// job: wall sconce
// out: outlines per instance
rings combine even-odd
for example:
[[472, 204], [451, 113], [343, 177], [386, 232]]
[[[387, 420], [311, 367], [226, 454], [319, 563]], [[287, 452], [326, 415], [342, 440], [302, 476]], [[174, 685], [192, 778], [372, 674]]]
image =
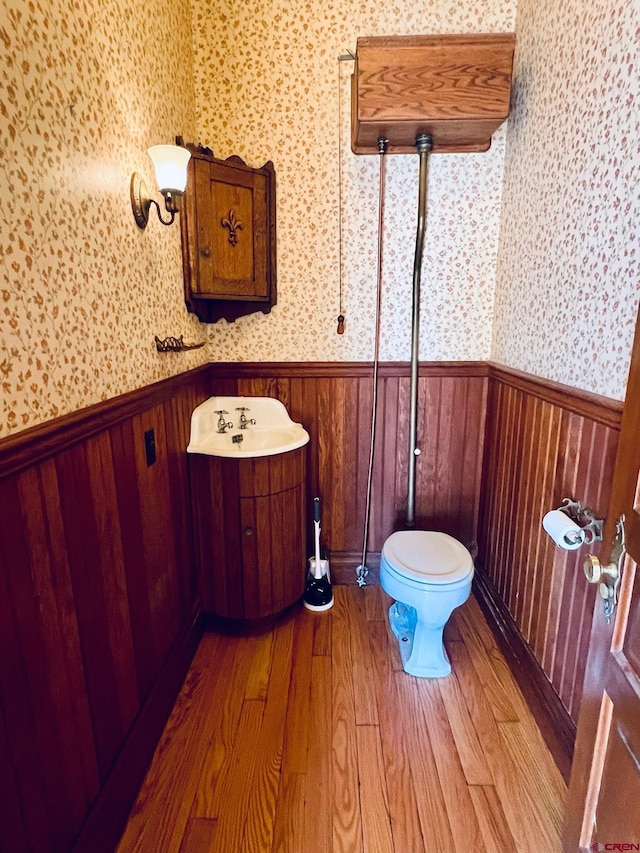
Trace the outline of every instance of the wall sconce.
[[170, 216], [168, 220], [163, 220], [160, 205], [148, 195], [148, 190], [139, 172], [134, 172], [131, 178], [130, 191], [131, 202], [134, 218], [140, 229], [145, 229], [148, 222], [150, 207], [155, 204], [160, 222], [164, 225], [171, 225], [175, 219], [175, 215], [179, 210], [179, 201], [185, 191], [187, 180], [187, 165], [191, 155], [186, 148], [174, 145], [158, 145], [150, 148], [147, 152], [153, 163], [158, 186], [165, 200], [165, 207]]

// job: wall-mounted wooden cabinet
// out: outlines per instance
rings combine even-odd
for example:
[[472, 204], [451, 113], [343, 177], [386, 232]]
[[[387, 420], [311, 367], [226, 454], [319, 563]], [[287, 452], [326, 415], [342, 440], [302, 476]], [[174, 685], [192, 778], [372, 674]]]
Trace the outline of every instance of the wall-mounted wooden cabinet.
[[203, 322], [214, 322], [223, 318], [231, 322], [241, 316], [259, 311], [267, 314], [276, 301], [276, 278], [275, 171], [271, 161], [256, 170], [235, 156], [223, 161], [215, 158], [209, 148], [186, 144], [192, 155], [188, 169], [188, 181], [181, 216], [182, 244], [185, 296], [186, 307]]

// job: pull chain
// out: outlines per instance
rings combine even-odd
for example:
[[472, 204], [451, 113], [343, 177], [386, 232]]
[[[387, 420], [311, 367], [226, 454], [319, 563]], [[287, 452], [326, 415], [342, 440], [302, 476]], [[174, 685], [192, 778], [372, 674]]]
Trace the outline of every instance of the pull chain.
[[343, 283], [342, 278], [343, 274], [342, 261], [342, 182], [343, 178], [342, 173], [342, 109], [341, 84], [342, 80], [340, 70], [342, 61], [354, 61], [355, 57], [350, 51], [347, 54], [338, 56], [338, 158], [339, 188], [339, 208], [338, 212], [339, 218], [339, 314], [337, 318], [337, 334], [343, 335], [345, 330], [345, 319], [343, 305]]

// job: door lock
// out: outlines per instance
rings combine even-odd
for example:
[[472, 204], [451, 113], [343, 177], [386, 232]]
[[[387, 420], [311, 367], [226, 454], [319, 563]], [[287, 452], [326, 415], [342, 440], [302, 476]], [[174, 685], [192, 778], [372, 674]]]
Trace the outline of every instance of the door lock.
[[619, 519], [616, 526], [616, 534], [611, 554], [611, 562], [603, 566], [597, 556], [589, 554], [582, 565], [588, 583], [598, 584], [598, 591], [604, 603], [604, 615], [608, 625], [610, 623], [612, 614], [617, 602], [617, 594], [621, 575], [623, 558], [626, 552], [624, 525], [625, 516], [623, 514]]

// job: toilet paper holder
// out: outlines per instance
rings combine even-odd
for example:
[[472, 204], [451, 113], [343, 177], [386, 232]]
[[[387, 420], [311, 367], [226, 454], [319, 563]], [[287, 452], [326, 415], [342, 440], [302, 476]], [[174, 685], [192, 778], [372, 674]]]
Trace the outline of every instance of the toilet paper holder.
[[575, 522], [577, 523], [584, 532], [584, 539], [582, 544], [590, 545], [597, 541], [601, 541], [603, 537], [603, 531], [604, 519], [597, 519], [591, 509], [587, 507], [583, 507], [580, 501], [575, 501], [570, 498], [563, 498], [562, 505], [556, 508], [557, 510], [564, 513]]

